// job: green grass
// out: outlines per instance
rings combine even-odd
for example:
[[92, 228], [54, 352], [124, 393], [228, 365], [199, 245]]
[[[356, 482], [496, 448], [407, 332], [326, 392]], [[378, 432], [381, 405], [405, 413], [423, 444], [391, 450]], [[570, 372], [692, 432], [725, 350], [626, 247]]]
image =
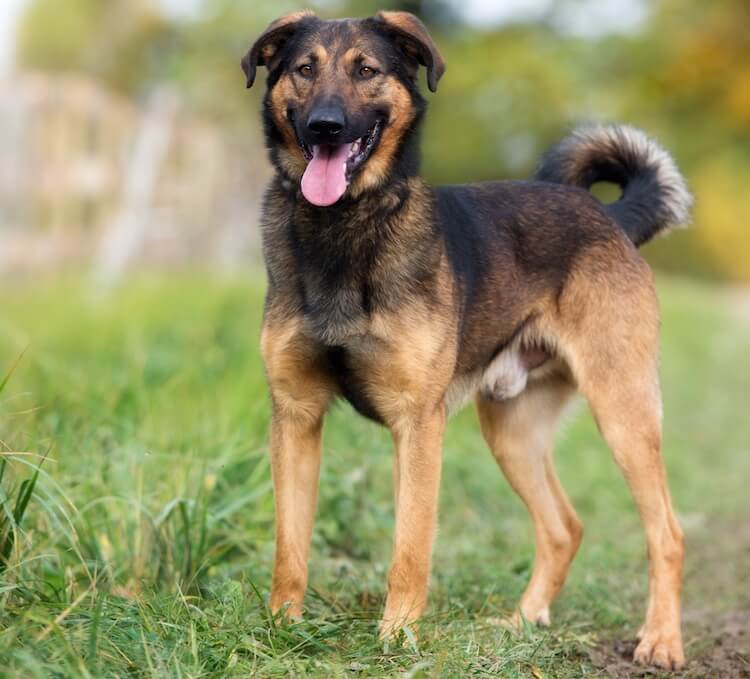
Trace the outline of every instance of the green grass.
[[[167, 278], [143, 277], [110, 294], [96, 294], [79, 280], [43, 282], [4, 288], [0, 318], [0, 555], [0, 675], [21, 677], [86, 676], [218, 677], [223, 676], [464, 676], [555, 677], [600, 676], [621, 641], [631, 639], [640, 623], [647, 584], [644, 540], [627, 490], [584, 407], [570, 420], [560, 435], [557, 457], [562, 478], [586, 526], [585, 540], [547, 630], [528, 629], [515, 637], [490, 623], [512, 609], [529, 575], [534, 543], [527, 514], [496, 468], [481, 439], [473, 411], [465, 410], [450, 422], [445, 445], [440, 530], [435, 554], [430, 607], [415, 644], [383, 646], [374, 633], [383, 598], [392, 529], [391, 454], [388, 434], [342, 405], [334, 407], [326, 425], [324, 462], [305, 622], [289, 625], [271, 617], [266, 607], [272, 557], [273, 509], [266, 440], [269, 406], [258, 349], [263, 287], [253, 280], [174, 275]], [[659, 283], [664, 312], [662, 370], [665, 399], [665, 451], [675, 501], [688, 537], [685, 597], [687, 650], [696, 676], [710, 676], [694, 660], [704, 658], [713, 621], [750, 605], [740, 574], [750, 563], [747, 481], [750, 477], [749, 395], [750, 330], [733, 317], [721, 290], [666, 278]]]

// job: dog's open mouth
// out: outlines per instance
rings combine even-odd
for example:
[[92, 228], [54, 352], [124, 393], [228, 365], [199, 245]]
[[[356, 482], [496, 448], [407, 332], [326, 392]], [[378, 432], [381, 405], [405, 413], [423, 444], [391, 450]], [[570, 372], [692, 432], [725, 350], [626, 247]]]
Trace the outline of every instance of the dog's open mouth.
[[308, 162], [301, 184], [302, 193], [309, 202], [317, 206], [326, 207], [334, 204], [343, 196], [356, 172], [360, 169], [373, 153], [379, 141], [382, 127], [382, 123], [378, 120], [367, 135], [349, 143], [338, 145], [325, 144], [310, 146], [300, 141], [300, 145]]

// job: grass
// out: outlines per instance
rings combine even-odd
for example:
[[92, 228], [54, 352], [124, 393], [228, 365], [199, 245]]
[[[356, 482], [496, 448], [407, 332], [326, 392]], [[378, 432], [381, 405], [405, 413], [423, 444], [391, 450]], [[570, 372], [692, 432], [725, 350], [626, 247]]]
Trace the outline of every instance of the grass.
[[[0, 658], [3, 676], [293, 677], [441, 676], [578, 677], [620, 671], [622, 642], [633, 637], [642, 616], [646, 585], [646, 563], [641, 530], [627, 490], [583, 407], [561, 433], [557, 454], [561, 476], [585, 524], [586, 537], [548, 629], [512, 635], [490, 623], [512, 609], [527, 580], [533, 557], [532, 531], [525, 510], [499, 474], [480, 437], [473, 411], [463, 411], [450, 423], [445, 445], [440, 531], [435, 555], [430, 609], [419, 631], [419, 642], [388, 646], [376, 641], [375, 628], [383, 599], [392, 528], [390, 443], [387, 434], [341, 405], [334, 408], [326, 426], [324, 464], [305, 621], [291, 625], [273, 618], [266, 607], [272, 555], [273, 511], [266, 439], [269, 407], [257, 348], [263, 287], [253, 280], [179, 275], [141, 278], [110, 294], [95, 294], [79, 280], [30, 283], [4, 289], [0, 327]], [[665, 450], [675, 502], [689, 538], [685, 594], [688, 676], [711, 676], [710, 645], [722, 636], [721, 620], [750, 608], [741, 574], [750, 564], [747, 486], [750, 470], [747, 371], [750, 364], [750, 330], [733, 317], [722, 290], [666, 278], [659, 282], [664, 314], [662, 375], [665, 395]], [[741, 648], [735, 654], [738, 669], [749, 660]]]

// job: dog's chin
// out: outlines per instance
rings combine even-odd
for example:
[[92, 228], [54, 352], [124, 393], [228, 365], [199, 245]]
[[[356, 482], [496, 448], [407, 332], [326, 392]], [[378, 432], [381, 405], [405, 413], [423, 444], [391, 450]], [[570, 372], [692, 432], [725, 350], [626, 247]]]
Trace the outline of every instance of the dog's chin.
[[309, 144], [300, 139], [299, 143], [307, 163], [301, 182], [302, 195], [312, 204], [319, 207], [327, 207], [336, 203], [341, 199], [357, 174], [362, 169], [378, 147], [382, 133], [383, 121], [377, 121], [364, 136], [343, 144]]

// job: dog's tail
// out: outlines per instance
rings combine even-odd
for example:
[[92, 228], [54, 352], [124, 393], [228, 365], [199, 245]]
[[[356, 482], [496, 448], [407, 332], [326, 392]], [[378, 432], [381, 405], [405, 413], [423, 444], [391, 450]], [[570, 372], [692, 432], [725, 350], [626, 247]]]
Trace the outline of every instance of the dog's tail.
[[670, 228], [687, 225], [693, 200], [685, 181], [671, 156], [653, 140], [640, 130], [627, 126], [586, 125], [578, 128], [545, 154], [536, 173], [537, 180], [581, 186], [587, 189], [597, 182], [610, 182], [621, 186], [622, 196], [616, 201], [606, 206], [606, 210], [624, 230], [637, 247], [642, 245], [658, 234], [667, 232]]

